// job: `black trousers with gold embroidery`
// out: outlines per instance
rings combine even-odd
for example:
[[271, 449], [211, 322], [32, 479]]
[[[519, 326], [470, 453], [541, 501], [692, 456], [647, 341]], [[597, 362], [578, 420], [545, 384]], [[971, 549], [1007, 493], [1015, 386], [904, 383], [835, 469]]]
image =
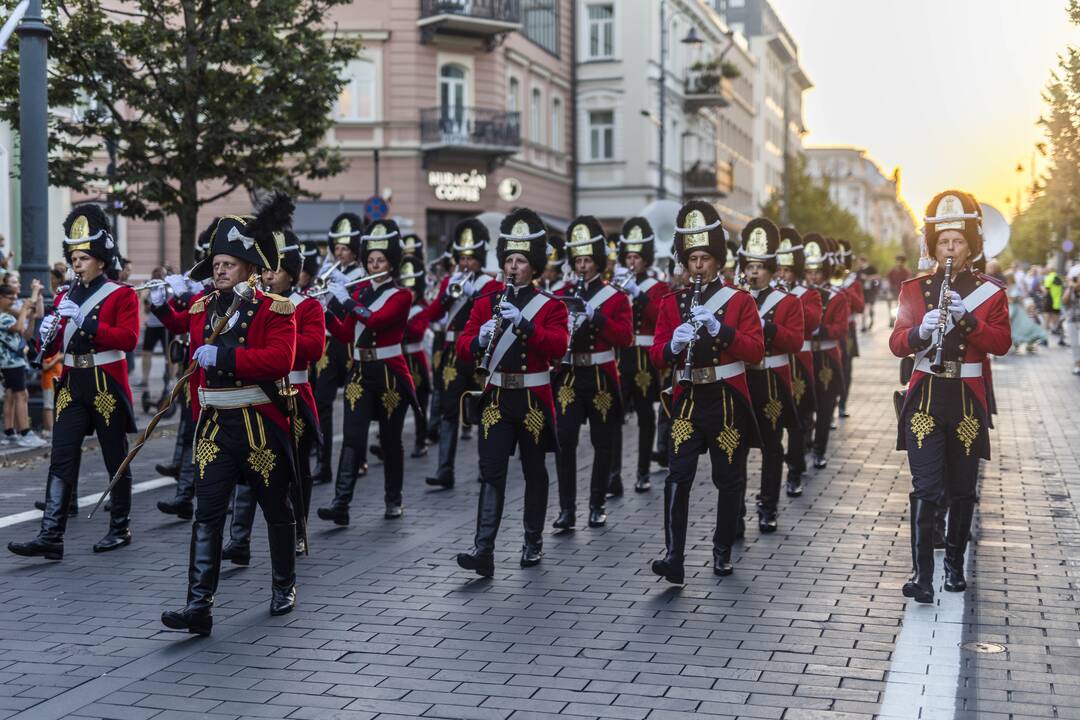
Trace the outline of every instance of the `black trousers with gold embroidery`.
[[380, 442], [383, 454], [384, 484], [384, 499], [386, 504], [398, 505], [402, 504], [404, 454], [402, 438], [405, 415], [411, 400], [410, 390], [385, 362], [376, 360], [367, 362], [356, 361], [345, 389], [345, 413], [343, 421], [343, 439], [333, 506], [347, 508], [351, 502], [357, 477], [357, 467], [351, 458], [360, 457], [360, 450], [367, 446], [370, 424], [373, 420], [378, 422]]
[[434, 381], [437, 387], [441, 388], [440, 408], [439, 453], [436, 476], [442, 480], [454, 480], [457, 447], [460, 425], [460, 407], [462, 395], [467, 391], [480, 389], [475, 377], [475, 363], [460, 360], [452, 345], [445, 346], [441, 354], [439, 365], [436, 369]]
[[941, 507], [952, 501], [975, 501], [982, 436], [987, 430], [985, 411], [960, 379], [927, 378], [916, 388], [901, 420], [912, 479], [912, 495]]
[[428, 408], [431, 391], [431, 382], [429, 374], [418, 353], [407, 355], [406, 359], [415, 387], [418, 407], [414, 409], [415, 447], [422, 448], [428, 435]]
[[822, 456], [826, 454], [833, 416], [842, 390], [844, 381], [842, 369], [828, 351], [813, 352], [815, 376], [816, 413], [813, 442], [813, 448], [816, 455]]
[[793, 425], [788, 428], [788, 442], [785, 460], [791, 475], [797, 477], [806, 471], [806, 463], [805, 454], [812, 441], [812, 435], [814, 427], [815, 397], [815, 389], [807, 371], [798, 357], [793, 355], [791, 359], [795, 405], [798, 418], [798, 428]]
[[[314, 364], [312, 385], [320, 424], [325, 440], [318, 449], [316, 473], [318, 482], [328, 482], [331, 476], [332, 449], [334, 432], [334, 406], [339, 390], [346, 383], [349, 373], [349, 350], [346, 344], [331, 338], [327, 338], [323, 358]], [[367, 456], [361, 453], [362, 458]]]
[[[656, 431], [656, 412], [654, 404], [659, 398], [659, 388], [658, 373], [651, 365], [644, 347], [636, 346], [620, 349], [619, 354], [620, 386], [622, 390], [623, 406], [628, 414], [632, 410], [637, 417], [638, 431], [638, 450], [637, 473], [642, 474], [649, 473], [653, 444]], [[622, 469], [622, 431], [616, 435], [616, 448], [613, 455], [614, 468], [616, 472]]]
[[[753, 421], [745, 405], [735, 396], [736, 392], [723, 383], [694, 386], [680, 397], [672, 415], [669, 454], [669, 467], [666, 485], [673, 486], [665, 491], [665, 497], [679, 495], [674, 486], [681, 486], [684, 494], [694, 481], [700, 456], [708, 451], [711, 461], [712, 481], [718, 492], [715, 528], [713, 538], [714, 548], [731, 548], [735, 541], [738, 522], [743, 513], [743, 499], [747, 483], [747, 459], [753, 431]], [[669, 538], [685, 539], [687, 516], [668, 504], [664, 509]]]
[[478, 505], [477, 528], [474, 545], [479, 554], [492, 554], [501, 519], [509, 462], [516, 448], [521, 463], [525, 488], [523, 519], [524, 540], [527, 545], [538, 548], [542, 543], [542, 533], [547, 509], [549, 478], [545, 463], [546, 448], [550, 446], [550, 435], [553, 430], [539, 400], [526, 389], [508, 390], [493, 388], [484, 398], [481, 424], [478, 430], [479, 467], [482, 487]]
[[581, 426], [587, 422], [594, 453], [590, 482], [589, 507], [604, 508], [608, 482], [611, 471], [615, 446], [614, 436], [622, 430], [617, 385], [608, 374], [597, 366], [585, 367], [573, 367], [563, 371], [553, 383], [557, 420], [558, 449], [556, 467], [559, 487], [560, 509], [574, 511], [577, 492], [576, 456]]
[[[128, 406], [114, 380], [99, 368], [69, 369], [54, 396], [54, 424], [48, 477], [59, 479], [61, 483], [47, 482], [46, 508], [41, 525], [41, 537], [54, 541], [62, 541], [66, 529], [67, 513], [79, 474], [85, 436], [95, 431], [110, 480], [127, 455], [128, 443], [126, 432], [131, 422]], [[127, 527], [131, 504], [132, 474], [129, 466], [111, 493], [111, 524], [119, 528]], [[63, 487], [62, 498], [51, 498], [49, 494]]]
[[789, 416], [788, 388], [780, 377], [772, 370], [747, 370], [747, 379], [760, 436], [762, 457], [761, 468], [761, 485], [758, 501], [763, 509], [776, 510], [778, 503], [783, 471], [784, 454], [783, 439], [785, 425], [793, 426], [796, 420]]

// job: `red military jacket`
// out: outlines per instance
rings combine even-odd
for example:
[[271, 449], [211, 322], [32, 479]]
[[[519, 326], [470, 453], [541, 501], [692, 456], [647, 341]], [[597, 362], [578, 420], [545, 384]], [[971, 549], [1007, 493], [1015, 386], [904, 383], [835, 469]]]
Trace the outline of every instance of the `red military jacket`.
[[659, 315], [661, 300], [671, 290], [665, 282], [642, 274], [634, 278], [642, 293], [631, 301], [633, 316], [633, 330], [635, 338], [634, 345], [638, 344], [637, 337], [642, 336], [651, 336], [655, 334], [656, 321]]
[[477, 296], [491, 292], [501, 292], [503, 288], [502, 283], [497, 282], [489, 275], [480, 272], [475, 278], [473, 282], [478, 292], [471, 298], [463, 296], [455, 301], [446, 296], [451, 276], [445, 276], [440, 283], [436, 297], [423, 311], [423, 315], [427, 323], [435, 322], [446, 318], [447, 322], [446, 330], [447, 334], [444, 344], [444, 348], [454, 346], [470, 316], [472, 307]]
[[[514, 297], [513, 304], [523, 310], [537, 295], [548, 298], [531, 320], [523, 320], [519, 326], [506, 330], [516, 335], [515, 340], [493, 371], [516, 373], [547, 373], [552, 364], [559, 361], [566, 352], [569, 341], [567, 308], [564, 303], [540, 291], [531, 283]], [[487, 349], [480, 347], [478, 341], [480, 327], [495, 315], [495, 309], [503, 294], [499, 291], [480, 295], [474, 304], [467, 323], [457, 343], [457, 354], [466, 362], [480, 361]], [[554, 418], [554, 400], [550, 382], [529, 389], [532, 394], [543, 403], [550, 416]]]
[[[137, 295], [130, 286], [120, 283], [111, 283], [115, 288], [106, 297], [87, 312], [82, 326], [74, 330], [67, 350], [88, 344], [87, 351], [99, 352], [117, 350], [127, 353], [133, 351], [137, 344], [139, 332], [139, 312]], [[129, 406], [132, 402], [132, 395], [129, 383], [126, 358], [98, 366], [117, 382], [126, 396]], [[61, 317], [54, 339], [46, 349], [45, 357], [64, 349], [62, 345], [67, 333], [68, 319]], [[99, 279], [78, 291], [84, 302], [92, 297], [96, 290], [111, 282], [103, 274]], [[73, 291], [69, 290], [57, 292], [53, 305], [57, 308], [65, 296]], [[61, 378], [65, 377], [71, 368], [64, 365], [61, 371]]]
[[[943, 358], [985, 366], [988, 355], [1005, 355], [1012, 345], [1007, 297], [1003, 288], [981, 273], [963, 270], [956, 274], [951, 286], [963, 299], [968, 312], [946, 333]], [[922, 353], [927, 355], [934, 337], [924, 340], [919, 334], [919, 327], [926, 312], [937, 307], [944, 271], [940, 270], [932, 275], [909, 279], [902, 284], [898, 305], [897, 319], [890, 338], [890, 348], [896, 357], [905, 357], [914, 353], [918, 362]], [[985, 411], [989, 411], [986, 376], [962, 378], [964, 383]], [[914, 390], [929, 374], [916, 369], [909, 380], [906, 402], [910, 402], [915, 395]]]
[[[693, 361], [693, 367], [717, 366], [735, 362], [754, 364], [761, 363], [765, 353], [763, 333], [755, 301], [749, 293], [737, 288], [720, 278], [703, 287], [701, 301], [705, 305], [714, 294], [726, 288], [735, 292], [717, 314], [723, 326], [716, 337], [711, 337], [703, 326], [698, 332]], [[667, 294], [662, 300], [653, 343], [649, 351], [650, 360], [657, 367], [671, 367], [677, 371], [684, 365], [686, 349], [676, 355], [671, 352], [670, 342], [675, 328], [688, 320], [692, 289], [685, 289]], [[721, 380], [738, 392], [749, 406], [750, 396], [745, 373]], [[677, 400], [684, 389], [674, 382], [673, 400]]]
[[850, 315], [853, 316], [864, 311], [865, 307], [865, 300], [863, 287], [856, 273], [852, 272], [844, 280], [840, 291], [846, 295], [848, 299], [850, 307]]
[[[288, 299], [254, 289], [254, 299], [240, 303], [235, 324], [229, 331], [240, 341], [237, 347], [219, 347], [217, 365], [206, 369], [198, 367], [190, 379], [192, 415], [198, 421], [201, 408], [197, 391], [199, 387], [221, 387], [230, 380], [239, 386], [276, 382], [286, 377], [293, 366], [296, 344], [296, 309]], [[164, 304], [154, 308], [154, 313], [170, 331], [176, 334], [190, 333], [190, 358], [212, 333], [213, 315], [218, 293], [214, 291], [201, 295], [185, 310], [177, 310], [174, 305]], [[288, 416], [272, 402], [254, 406], [260, 414], [286, 432], [291, 432]], [[213, 376], [213, 383], [209, 383], [208, 376]]]
[[[598, 353], [632, 345], [634, 340], [633, 323], [631, 307], [625, 294], [613, 288], [605, 290], [609, 283], [598, 275], [585, 284], [583, 299], [587, 302], [601, 292], [609, 296], [595, 308], [593, 320], [586, 320], [570, 338], [569, 350], [575, 353]], [[613, 359], [599, 366], [617, 386], [618, 382], [617, 362]], [[577, 296], [577, 285], [568, 285], [555, 294], [562, 297]]]
[[823, 312], [822, 320], [813, 339], [822, 342], [835, 341], [834, 346], [827, 350], [823, 350], [834, 362], [837, 369], [842, 368], [842, 344], [846, 342], [850, 312], [850, 304], [846, 294], [833, 288], [816, 288], [822, 300]]
[[[762, 326], [766, 357], [782, 357], [801, 350], [804, 332], [802, 307], [798, 298], [778, 287], [771, 287], [767, 292], [762, 291], [755, 297]], [[782, 379], [790, 392], [792, 384], [791, 368], [788, 364], [769, 369]]]
[[797, 354], [797, 358], [810, 381], [810, 385], [812, 388], [814, 373], [811, 340], [820, 325], [823, 312], [822, 298], [821, 294], [803, 284], [797, 284], [790, 292], [799, 299], [803, 310], [803, 337], [804, 341]]
[[[376, 287], [367, 281], [356, 286], [349, 301], [345, 304], [346, 315], [342, 319], [330, 313], [327, 318], [327, 328], [335, 339], [359, 349], [395, 347], [400, 349], [404, 336], [412, 300], [412, 292], [398, 286], [389, 280]], [[378, 362], [385, 362], [402, 381], [407, 383], [411, 394], [415, 394], [415, 388], [403, 354], [399, 354]], [[371, 315], [362, 321], [352, 309], [358, 306], [363, 306], [371, 310]]]
[[405, 354], [416, 362], [426, 375], [429, 370], [429, 365], [427, 356], [422, 347], [424, 336], [431, 321], [427, 311], [430, 306], [421, 295], [414, 294], [414, 300], [409, 312], [404, 338], [404, 346]]
[[324, 309], [317, 299], [293, 291], [289, 298], [296, 310], [296, 326], [297, 330], [295, 356], [292, 370], [306, 378], [301, 382], [293, 383], [301, 399], [309, 409], [312, 417], [319, 418], [311, 386], [307, 379], [307, 373], [311, 364], [318, 361], [324, 352], [326, 326]]

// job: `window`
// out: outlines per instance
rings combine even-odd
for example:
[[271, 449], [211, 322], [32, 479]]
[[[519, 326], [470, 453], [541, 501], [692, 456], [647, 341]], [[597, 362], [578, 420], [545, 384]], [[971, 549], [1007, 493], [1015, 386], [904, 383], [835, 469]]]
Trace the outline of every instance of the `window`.
[[466, 76], [465, 69], [458, 65], [448, 64], [441, 68], [439, 77], [441, 117], [442, 121], [450, 121], [460, 126], [464, 121], [466, 101], [465, 95], [466, 89]]
[[531, 41], [550, 53], [557, 56], [559, 52], [559, 29], [558, 14], [559, 0], [523, 0], [522, 4], [523, 22], [523, 34]]
[[614, 113], [610, 110], [603, 111], [589, 111], [588, 116], [589, 148], [589, 159], [595, 161], [610, 160], [614, 158], [613, 144], [614, 138]]
[[742, 8], [745, 4], [745, 0], [728, 0], [728, 7], [733, 9], [738, 8]]
[[542, 142], [542, 101], [541, 92], [538, 88], [534, 88], [531, 93], [530, 118], [530, 125], [529, 129], [530, 137], [534, 142]]
[[553, 98], [551, 108], [550, 137], [550, 146], [554, 151], [562, 151], [562, 135], [563, 107], [561, 98]]
[[588, 5], [588, 52], [587, 59], [610, 59], [614, 57], [614, 5], [608, 4], [604, 5]]
[[517, 78], [511, 77], [508, 85], [507, 108], [508, 112], [520, 112], [520, 84]]
[[349, 62], [345, 67], [344, 75], [346, 82], [340, 92], [334, 118], [340, 121], [353, 122], [370, 122], [376, 120], [376, 64], [369, 60], [358, 59]]

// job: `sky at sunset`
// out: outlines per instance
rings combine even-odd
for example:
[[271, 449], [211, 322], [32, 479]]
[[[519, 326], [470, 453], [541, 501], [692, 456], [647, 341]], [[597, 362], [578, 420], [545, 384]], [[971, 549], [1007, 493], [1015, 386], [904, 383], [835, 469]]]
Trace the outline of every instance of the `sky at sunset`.
[[1036, 122], [1043, 108], [1041, 94], [1059, 53], [1069, 44], [1080, 45], [1080, 31], [1068, 21], [1062, 0], [770, 0], [799, 46], [801, 63], [815, 86], [805, 95], [806, 145], [852, 145], [866, 149], [888, 175], [896, 165], [902, 168], [902, 192], [919, 220], [932, 195], [951, 186], [969, 190], [1010, 216], [1015, 209], [1005, 210], [1005, 197], [1015, 206], [1018, 183], [1017, 163], [1024, 165], [1023, 186], [1030, 186], [1030, 165], [1034, 144], [1045, 138]]

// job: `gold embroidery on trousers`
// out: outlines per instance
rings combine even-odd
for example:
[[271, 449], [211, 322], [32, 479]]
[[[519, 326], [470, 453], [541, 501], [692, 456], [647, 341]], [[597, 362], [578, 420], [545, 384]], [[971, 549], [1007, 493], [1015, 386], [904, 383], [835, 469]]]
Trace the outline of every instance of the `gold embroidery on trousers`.
[[606, 379], [602, 377], [602, 372], [598, 366], [595, 366], [597, 392], [593, 398], [593, 407], [600, 413], [602, 422], [606, 422], [606, 416], [613, 406], [613, 396], [607, 389]]
[[496, 388], [491, 398], [490, 402], [484, 409], [481, 416], [481, 422], [485, 440], [488, 439], [490, 428], [496, 424], [501, 420], [501, 413], [499, 409], [500, 389]]
[[245, 425], [250, 451], [247, 460], [249, 467], [263, 478], [264, 486], [269, 486], [270, 475], [276, 464], [276, 455], [266, 445], [267, 438], [261, 414], [254, 410], [256, 428], [252, 428], [251, 417], [252, 411], [246, 407], [241, 409]]
[[328, 367], [329, 363], [329, 357], [330, 339], [328, 338], [324, 345], [324, 352], [316, 363], [315, 368], [316, 375], [318, 375]]
[[642, 348], [635, 348], [635, 358], [637, 365], [637, 369], [634, 376], [634, 382], [643, 396], [647, 395], [652, 381], [652, 375], [648, 367], [647, 358]]
[[94, 401], [94, 408], [102, 417], [107, 427], [110, 423], [111, 416], [117, 406], [117, 402], [115, 398], [108, 388], [107, 381], [104, 376], [104, 371], [94, 367], [95, 386], [97, 390]]
[[220, 427], [215, 422], [219, 412], [215, 409], [211, 412], [205, 411], [205, 421], [199, 421], [202, 427], [201, 434], [195, 445], [194, 460], [199, 469], [199, 477], [204, 477], [205, 467], [215, 459], [221, 450], [215, 440]]
[[679, 415], [672, 420], [671, 429], [672, 451], [674, 455], [678, 454], [679, 448], [682, 444], [691, 438], [694, 432], [694, 427], [690, 419], [692, 415], [694, 401], [692, 398], [693, 389], [691, 388], [688, 392], [686, 400], [679, 411]]
[[544, 427], [545, 421], [544, 415], [541, 409], [533, 404], [532, 393], [527, 393], [528, 410], [524, 418], [524, 428], [531, 433], [534, 439], [534, 443], [539, 444], [541, 433]]
[[[731, 422], [731, 417], [734, 413], [734, 400], [725, 388], [722, 400], [724, 415], [724, 424], [720, 432], [716, 437], [715, 441], [720, 449], [725, 452], [729, 463], [733, 462], [734, 453], [739, 447], [741, 440], [741, 432]], [[730, 414], [729, 411], [729, 401], [730, 403]]]
[[918, 449], [922, 448], [925, 437], [932, 433], [937, 425], [934, 419], [928, 412], [930, 405], [927, 387], [932, 395], [932, 385], [933, 377], [927, 379], [921, 390], [920, 403], [920, 408], [913, 413], [910, 420], [910, 429], [916, 440]]
[[396, 379], [392, 379], [387, 365], [384, 362], [384, 373], [386, 388], [381, 397], [381, 401], [385, 412], [388, 417], [392, 414], [399, 405], [401, 401], [401, 396], [396, 387]]
[[443, 389], [448, 390], [450, 386], [455, 380], [457, 377], [457, 369], [455, 365], [448, 362], [443, 368], [442, 373]]
[[823, 388], [828, 389], [831, 384], [831, 381], [833, 377], [833, 371], [827, 360], [823, 359], [822, 366], [818, 374], [818, 377]]
[[766, 375], [769, 399], [763, 408], [763, 413], [770, 422], [772, 426], [773, 430], [775, 430], [782, 413], [782, 404], [777, 396], [776, 379], [774, 374], [766, 370]]
[[792, 369], [792, 393], [795, 404], [798, 405], [806, 391], [806, 382], [803, 376], [803, 371], [796, 356], [793, 355], [788, 358]]
[[962, 383], [962, 403], [964, 411], [964, 415], [957, 427], [957, 437], [965, 445], [965, 454], [970, 455], [971, 447], [974, 442], [979, 436], [980, 428], [979, 420], [975, 417], [974, 412], [973, 401], [969, 404], [967, 400], [965, 387]]
[[293, 432], [296, 442], [299, 443], [306, 429], [304, 422], [297, 411], [297, 413], [294, 418], [293, 427]]
[[561, 413], [565, 414], [569, 405], [575, 401], [575, 392], [573, 387], [574, 375], [574, 370], [572, 369], [564, 376], [557, 395], [557, 399], [561, 409]]
[[356, 403], [363, 394], [363, 387], [361, 383], [358, 371], [350, 377], [350, 379], [345, 388], [345, 397], [350, 405], [350, 410], [355, 410]]
[[69, 388], [65, 385], [58, 391], [55, 402], [54, 421], [59, 419], [60, 413], [72, 402], [72, 396]]

